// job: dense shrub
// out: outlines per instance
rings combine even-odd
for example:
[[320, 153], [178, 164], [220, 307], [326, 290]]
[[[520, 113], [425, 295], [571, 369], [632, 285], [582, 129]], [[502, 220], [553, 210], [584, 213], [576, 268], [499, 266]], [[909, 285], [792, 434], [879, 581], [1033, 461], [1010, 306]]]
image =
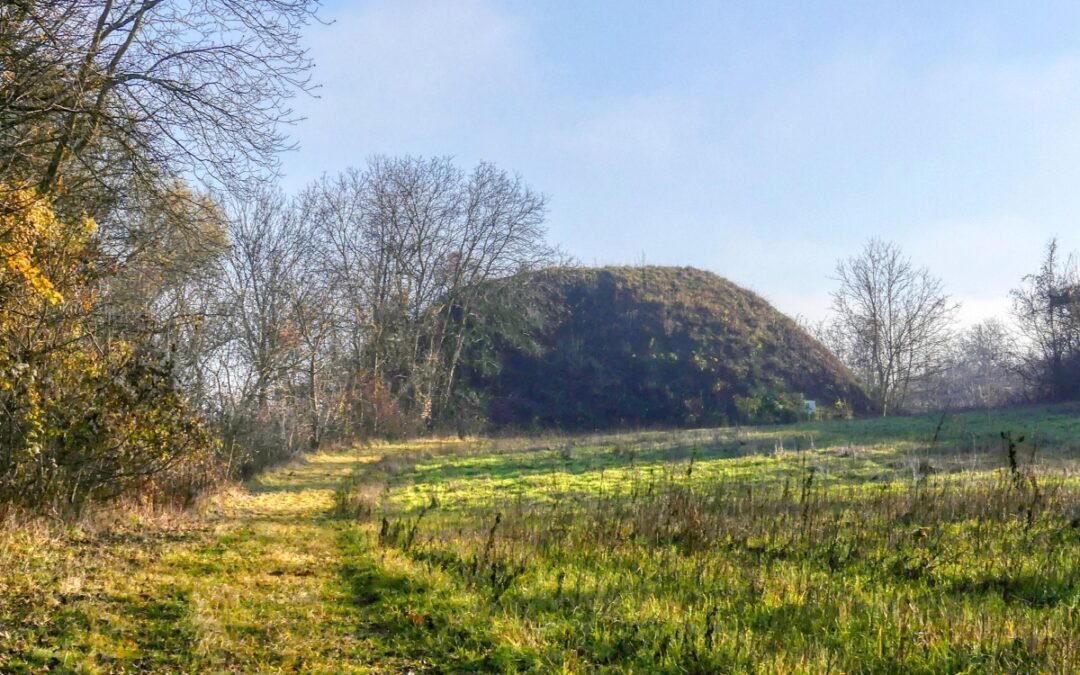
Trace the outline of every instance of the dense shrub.
[[739, 414], [739, 422], [746, 424], [760, 424], [793, 423], [806, 417], [803, 397], [797, 394], [766, 388], [760, 388], [746, 396], [734, 396], [734, 402]]
[[139, 339], [126, 339], [100, 322], [94, 312], [97, 300], [93, 221], [70, 222], [56, 216], [49, 202], [26, 190], [0, 190], [0, 249], [4, 262], [0, 278], [0, 511], [15, 507], [59, 513], [79, 512], [88, 500], [117, 497], [136, 488], [148, 499], [187, 502], [217, 475], [215, 456], [217, 445], [192, 411], [175, 383], [169, 357]]

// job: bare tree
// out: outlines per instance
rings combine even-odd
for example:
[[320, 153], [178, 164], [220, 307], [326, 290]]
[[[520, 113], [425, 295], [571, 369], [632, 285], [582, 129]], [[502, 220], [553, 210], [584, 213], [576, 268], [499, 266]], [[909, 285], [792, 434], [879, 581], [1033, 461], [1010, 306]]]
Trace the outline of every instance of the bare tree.
[[991, 318], [966, 328], [955, 335], [947, 351], [945, 365], [937, 377], [933, 378], [919, 398], [923, 407], [964, 409], [991, 408], [1023, 400], [1026, 394], [1024, 382], [1018, 375], [1018, 363], [1016, 337], [1002, 320]]
[[[301, 28], [314, 17], [315, 0], [7, 0], [0, 4], [0, 223], [0, 240], [36, 222], [48, 223], [58, 235], [50, 248], [31, 236], [13, 255], [33, 261], [45, 287], [66, 290], [39, 299], [5, 287], [3, 317], [13, 317], [13, 302], [22, 313], [3, 324], [16, 339], [0, 344], [0, 360], [35, 367], [19, 384], [34, 387], [9, 394], [5, 414], [11, 433], [0, 441], [0, 455], [37, 440], [38, 429], [11, 416], [27, 410], [27, 420], [50, 419], [49, 442], [36, 461], [58, 469], [54, 476], [36, 473], [38, 495], [105, 495], [165, 474], [195, 490], [224, 465], [204, 425], [202, 412], [278, 397], [275, 387], [290, 385], [280, 365], [295, 357], [288, 330], [275, 332], [295, 306], [273, 274], [291, 260], [277, 230], [262, 231], [257, 221], [238, 219], [230, 249], [221, 212], [205, 188], [238, 188], [245, 179], [274, 172], [277, 152], [288, 146], [282, 126], [294, 119], [288, 99], [309, 87], [310, 62], [299, 41]], [[23, 335], [32, 339], [33, 353], [18, 343]]]
[[296, 402], [298, 390], [295, 380], [302, 367], [303, 357], [297, 332], [296, 309], [300, 280], [297, 276], [307, 252], [307, 241], [284, 195], [269, 188], [242, 199], [233, 199], [226, 202], [231, 247], [224, 261], [219, 287], [215, 352], [207, 356], [215, 372], [213, 378], [219, 423], [227, 444], [241, 441], [257, 454], [260, 462], [296, 452], [304, 431], [296, 413], [304, 408]]
[[860, 255], [838, 262], [836, 272], [840, 287], [832, 294], [834, 318], [831, 341], [839, 356], [864, 380], [883, 415], [903, 408], [913, 385], [940, 369], [957, 306], [945, 292], [941, 281], [924, 268], [916, 268], [895, 244], [872, 239], [864, 247]]
[[1044, 400], [1065, 400], [1080, 395], [1080, 278], [1075, 257], [1071, 256], [1062, 259], [1057, 240], [1053, 238], [1048, 244], [1039, 272], [1024, 277], [1022, 286], [1011, 292], [1013, 311], [1018, 327], [1026, 341], [1026, 347], [1021, 354], [1021, 373], [1032, 388], [1037, 398]]
[[[288, 295], [291, 307], [291, 321], [296, 340], [295, 347], [298, 354], [298, 387], [304, 392], [307, 414], [308, 447], [315, 450], [323, 442], [328, 424], [333, 413], [340, 408], [343, 391], [339, 379], [333, 377], [333, 368], [342, 363], [341, 334], [339, 318], [334, 309], [333, 290], [325, 276], [315, 248], [306, 245], [292, 276], [293, 283], [288, 284]], [[305, 237], [311, 233], [305, 230]]]
[[281, 126], [295, 118], [287, 103], [294, 94], [309, 87], [310, 62], [299, 40], [301, 29], [314, 17], [315, 0], [10, 0], [0, 7], [0, 63], [4, 64], [0, 90], [0, 173], [37, 184], [42, 192], [52, 192], [62, 179], [69, 191], [91, 185], [118, 191], [133, 179], [159, 185], [180, 174], [227, 182], [274, 165], [276, 153], [288, 145]]
[[346, 388], [369, 400], [358, 409], [377, 430], [374, 400], [390, 393], [400, 413], [415, 424], [430, 425], [450, 406], [458, 364], [469, 340], [466, 317], [478, 310], [475, 300], [488, 284], [550, 261], [552, 253], [543, 242], [545, 199], [525, 186], [520, 179], [485, 163], [468, 172], [462, 171], [447, 158], [376, 158], [363, 170], [350, 170], [334, 178], [325, 178], [308, 188], [301, 200], [304, 218], [318, 235], [325, 267], [343, 336], [341, 344], [351, 360], [346, 372], [354, 379]]

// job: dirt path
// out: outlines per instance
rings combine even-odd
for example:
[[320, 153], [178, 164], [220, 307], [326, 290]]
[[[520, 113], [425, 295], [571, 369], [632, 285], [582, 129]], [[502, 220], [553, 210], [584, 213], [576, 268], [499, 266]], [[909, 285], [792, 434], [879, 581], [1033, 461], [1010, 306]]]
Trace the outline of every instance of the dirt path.
[[337, 543], [341, 529], [351, 525], [328, 517], [336, 486], [362, 461], [369, 460], [371, 455], [343, 454], [316, 454], [293, 466], [270, 473], [244, 490], [224, 499], [213, 523], [214, 531], [207, 546], [180, 549], [166, 558], [165, 563], [185, 576], [192, 585], [192, 618], [198, 638], [197, 652], [202, 662], [215, 667], [246, 669], [250, 667], [291, 669], [323, 667], [345, 668], [358, 649], [348, 587], [340, 577], [342, 563]]
[[61, 538], [45, 543], [11, 536], [0, 560], [10, 566], [0, 577], [0, 672], [115, 672], [148, 671], [215, 672], [370, 672], [371, 656], [359, 637], [355, 581], [348, 576], [340, 543], [356, 524], [331, 517], [335, 487], [362, 463], [376, 458], [375, 451], [310, 455], [296, 464], [269, 472], [245, 487], [220, 497], [203, 518], [157, 532], [132, 532], [68, 541]]

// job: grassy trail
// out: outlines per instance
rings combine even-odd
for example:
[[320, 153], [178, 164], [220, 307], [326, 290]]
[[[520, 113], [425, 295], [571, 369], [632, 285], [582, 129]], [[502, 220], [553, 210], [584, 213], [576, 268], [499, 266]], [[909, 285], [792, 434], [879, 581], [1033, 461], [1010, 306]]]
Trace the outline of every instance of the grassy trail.
[[357, 568], [343, 560], [342, 546], [354, 524], [330, 517], [335, 487], [361, 463], [375, 458], [375, 454], [351, 452], [311, 455], [301, 462], [269, 472], [240, 490], [222, 496], [204, 517], [155, 531], [91, 537], [58, 537], [45, 542], [26, 533], [11, 535], [0, 549], [0, 672], [124, 672], [145, 670], [195, 672], [311, 671], [316, 672], [370, 671], [371, 655], [358, 638]]
[[198, 661], [203, 665], [228, 669], [247, 670], [255, 668], [275, 669], [346, 668], [357, 649], [354, 620], [348, 588], [341, 580], [342, 561], [337, 542], [346, 524], [328, 518], [337, 484], [353, 471], [355, 464], [371, 457], [353, 454], [315, 454], [301, 463], [271, 473], [224, 500], [214, 523], [214, 531], [204, 546], [179, 548], [166, 561], [192, 589], [191, 616], [196, 628]]

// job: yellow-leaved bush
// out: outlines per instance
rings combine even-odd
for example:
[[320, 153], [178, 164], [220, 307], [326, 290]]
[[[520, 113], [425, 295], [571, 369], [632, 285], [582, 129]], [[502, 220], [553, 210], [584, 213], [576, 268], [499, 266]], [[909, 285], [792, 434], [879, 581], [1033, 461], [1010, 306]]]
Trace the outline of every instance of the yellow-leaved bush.
[[58, 216], [49, 200], [30, 191], [0, 186], [0, 460], [0, 514], [12, 508], [68, 514], [79, 511], [91, 501], [124, 496], [158, 502], [163, 500], [187, 502], [207, 484], [219, 478], [217, 444], [177, 387], [170, 362], [150, 341], [115, 330], [95, 314], [98, 279], [95, 271], [94, 224], [89, 218], [67, 220]]

